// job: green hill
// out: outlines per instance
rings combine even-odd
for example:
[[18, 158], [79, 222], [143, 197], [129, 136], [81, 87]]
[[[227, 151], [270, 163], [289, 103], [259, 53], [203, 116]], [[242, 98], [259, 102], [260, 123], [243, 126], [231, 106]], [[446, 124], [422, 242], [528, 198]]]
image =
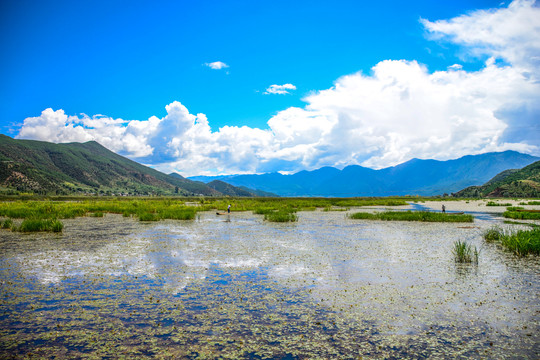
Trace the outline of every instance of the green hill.
[[91, 193], [95, 194], [164, 195], [222, 195], [219, 192], [200, 182], [193, 181], [180, 177], [172, 177], [128, 159], [112, 152], [94, 141], [83, 143], [71, 143], [59, 144], [30, 140], [17, 140], [0, 134], [0, 186], [6, 191], [32, 192], [43, 194], [78, 194]]
[[236, 196], [241, 197], [250, 197], [254, 194], [248, 191], [231, 185], [222, 181], [218, 180], [215, 180], [207, 184], [210, 187], [224, 194], [225, 195], [236, 197]]
[[509, 197], [532, 198], [540, 197], [540, 160], [519, 170], [512, 169], [500, 173], [482, 186], [472, 186], [455, 193], [454, 196], [461, 197]]

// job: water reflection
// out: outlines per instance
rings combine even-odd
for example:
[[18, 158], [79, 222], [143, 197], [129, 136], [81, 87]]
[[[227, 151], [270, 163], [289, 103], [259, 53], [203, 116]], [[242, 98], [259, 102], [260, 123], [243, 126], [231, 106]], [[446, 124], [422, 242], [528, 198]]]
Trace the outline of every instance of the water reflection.
[[[316, 333], [321, 335], [311, 345], [329, 344], [340, 333], [343, 355], [362, 354], [361, 347], [349, 353], [345, 349], [359, 342], [358, 331], [367, 337], [367, 347], [373, 356], [413, 356], [435, 337], [447, 343], [448, 351], [457, 351], [463, 341], [469, 342], [467, 351], [482, 350], [487, 340], [499, 339], [495, 354], [507, 354], [509, 347], [527, 357], [538, 354], [540, 273], [538, 259], [515, 259], [494, 246], [482, 247], [481, 234], [493, 221], [480, 219], [471, 227], [449, 224], [354, 221], [337, 212], [301, 212], [296, 224], [276, 224], [263, 222], [262, 217], [246, 212], [220, 217], [212, 213], [202, 213], [198, 221], [165, 221], [157, 223], [143, 223], [113, 215], [100, 219], [70, 219], [62, 236], [2, 233], [1, 277], [4, 284], [11, 278], [22, 278], [21, 283], [4, 287], [2, 294], [30, 293], [43, 298], [50, 296], [47, 290], [27, 290], [33, 279], [46, 288], [56, 287], [63, 294], [57, 301], [66, 305], [99, 303], [102, 309], [112, 309], [108, 316], [121, 320], [114, 310], [121, 304], [147, 316], [149, 321], [167, 323], [171, 334], [179, 328], [192, 328], [195, 339], [228, 335], [245, 343], [257, 337], [255, 328], [270, 339], [268, 349], [282, 349], [274, 343], [286, 334]], [[450, 246], [457, 239], [465, 240], [482, 249], [479, 264], [475, 266], [454, 264]], [[4, 326], [12, 326], [16, 307], [29, 302], [15, 294], [13, 299], [2, 303]], [[309, 353], [305, 340], [299, 338], [297, 346]], [[136, 315], [130, 313], [121, 324], [129, 324]], [[424, 356], [437, 354], [428, 346]], [[340, 332], [329, 331], [341, 322]], [[295, 320], [302, 329], [290, 327]], [[199, 332], [205, 327], [204, 336]]]

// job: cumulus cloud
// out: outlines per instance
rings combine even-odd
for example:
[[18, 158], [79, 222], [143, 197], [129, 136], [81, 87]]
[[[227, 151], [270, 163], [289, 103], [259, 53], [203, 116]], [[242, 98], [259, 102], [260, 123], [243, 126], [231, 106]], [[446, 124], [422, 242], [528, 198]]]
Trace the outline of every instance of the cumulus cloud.
[[[413, 60], [384, 60], [375, 65], [369, 74], [358, 73], [340, 77], [331, 88], [313, 93], [304, 98], [305, 106], [285, 109], [269, 119], [266, 129], [226, 126], [212, 132], [205, 114], [191, 114], [185, 106], [176, 101], [166, 106], [167, 115], [162, 118], [153, 116], [146, 120], [113, 119], [105, 116], [68, 116], [61, 110], [45, 109], [40, 116], [26, 119], [17, 137], [59, 142], [95, 140], [112, 150], [165, 172], [177, 171], [185, 176], [280, 171], [294, 172], [304, 169], [355, 164], [378, 168], [395, 165], [414, 157], [445, 160], [465, 155], [510, 149], [539, 155], [540, 84], [537, 63], [531, 59], [540, 55], [536, 42], [540, 39], [540, 30], [525, 12], [537, 12], [531, 1], [516, 1], [507, 8], [476, 12], [453, 19], [433, 22], [421, 20], [433, 36], [465, 45], [475, 56], [480, 53], [486, 56], [485, 65], [478, 71], [465, 71], [461, 65], [450, 66], [446, 71], [430, 72], [427, 67]], [[296, 88], [291, 84], [269, 86], [267, 93], [279, 94]], [[476, 35], [466, 35], [477, 24], [485, 24], [481, 29], [475, 27]], [[529, 35], [521, 26], [529, 18]], [[497, 26], [513, 29], [502, 33]]]
[[296, 86], [292, 84], [288, 83], [287, 84], [279, 85], [270, 85], [263, 94], [289, 94], [289, 90], [296, 90]]
[[527, 67], [538, 67], [540, 63], [540, 13], [540, 8], [535, 5], [535, 0], [515, 0], [507, 8], [484, 10], [477, 11], [448, 20], [430, 21], [422, 19], [422, 23], [434, 39], [440, 39], [450, 41], [457, 44], [466, 46], [472, 55], [479, 56], [486, 56], [499, 58], [516, 66]]
[[210, 69], [218, 70], [229, 67], [230, 66], [225, 63], [220, 61], [216, 61], [216, 62], [209, 63], [205, 63], [205, 66], [212, 68]]

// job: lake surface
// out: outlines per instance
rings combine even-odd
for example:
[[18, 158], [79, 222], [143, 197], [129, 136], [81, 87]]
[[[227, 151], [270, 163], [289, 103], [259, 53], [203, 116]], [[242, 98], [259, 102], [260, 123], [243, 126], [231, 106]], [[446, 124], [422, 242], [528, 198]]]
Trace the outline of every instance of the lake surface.
[[[472, 224], [441, 224], [350, 220], [343, 212], [298, 212], [299, 222], [283, 224], [264, 222], [262, 216], [244, 212], [221, 216], [208, 212], [191, 221], [142, 222], [117, 215], [66, 220], [63, 234], [23, 234], [0, 231], [0, 358], [154, 357], [163, 358], [355, 358], [361, 356], [365, 358], [540, 358], [540, 260], [534, 257], [518, 258], [494, 244], [484, 244], [481, 234], [489, 227], [502, 223], [502, 219], [484, 214]], [[479, 264], [455, 264], [451, 250], [455, 240], [465, 240], [481, 249]]]

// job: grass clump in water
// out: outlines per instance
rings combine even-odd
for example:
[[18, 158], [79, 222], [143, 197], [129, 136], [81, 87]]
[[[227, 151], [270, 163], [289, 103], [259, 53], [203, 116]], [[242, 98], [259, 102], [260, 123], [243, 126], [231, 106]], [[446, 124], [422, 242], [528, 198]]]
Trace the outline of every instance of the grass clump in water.
[[538, 212], [518, 211], [506, 211], [503, 213], [503, 217], [508, 218], [514, 219], [535, 220], [539, 220], [540, 218], [540, 213]]
[[9, 229], [13, 227], [13, 223], [12, 219], [9, 218], [7, 219], [2, 222], [2, 228], [5, 229]]
[[381, 220], [386, 221], [409, 221], [432, 222], [473, 222], [475, 218], [471, 215], [463, 214], [439, 213], [423, 211], [385, 211], [387, 212], [375, 213], [360, 212], [349, 215], [351, 219]]
[[264, 215], [264, 220], [272, 222], [295, 222], [299, 219], [295, 213], [286, 211], [274, 211], [276, 212], [271, 212]]
[[63, 224], [59, 220], [53, 219], [25, 219], [21, 224], [16, 230], [23, 232], [40, 232], [44, 231], [51, 232], [61, 232], [63, 229]]
[[137, 215], [140, 221], [158, 221], [161, 219], [159, 215], [155, 213], [149, 212], [140, 212], [142, 213], [138, 213]]
[[465, 241], [458, 240], [454, 242], [452, 252], [456, 261], [460, 263], [478, 263], [479, 252], [476, 247], [469, 244]]
[[499, 228], [494, 228], [490, 229], [484, 233], [484, 239], [488, 242], [498, 241], [506, 248], [519, 256], [524, 256], [531, 254], [540, 255], [540, 227], [536, 227], [530, 230], [506, 231]]
[[500, 203], [492, 201], [488, 201], [490, 202], [486, 203], [486, 206], [512, 206], [512, 204], [510, 203]]
[[525, 202], [520, 202], [519, 205], [540, 205], [540, 201], [528, 201], [527, 203]]

